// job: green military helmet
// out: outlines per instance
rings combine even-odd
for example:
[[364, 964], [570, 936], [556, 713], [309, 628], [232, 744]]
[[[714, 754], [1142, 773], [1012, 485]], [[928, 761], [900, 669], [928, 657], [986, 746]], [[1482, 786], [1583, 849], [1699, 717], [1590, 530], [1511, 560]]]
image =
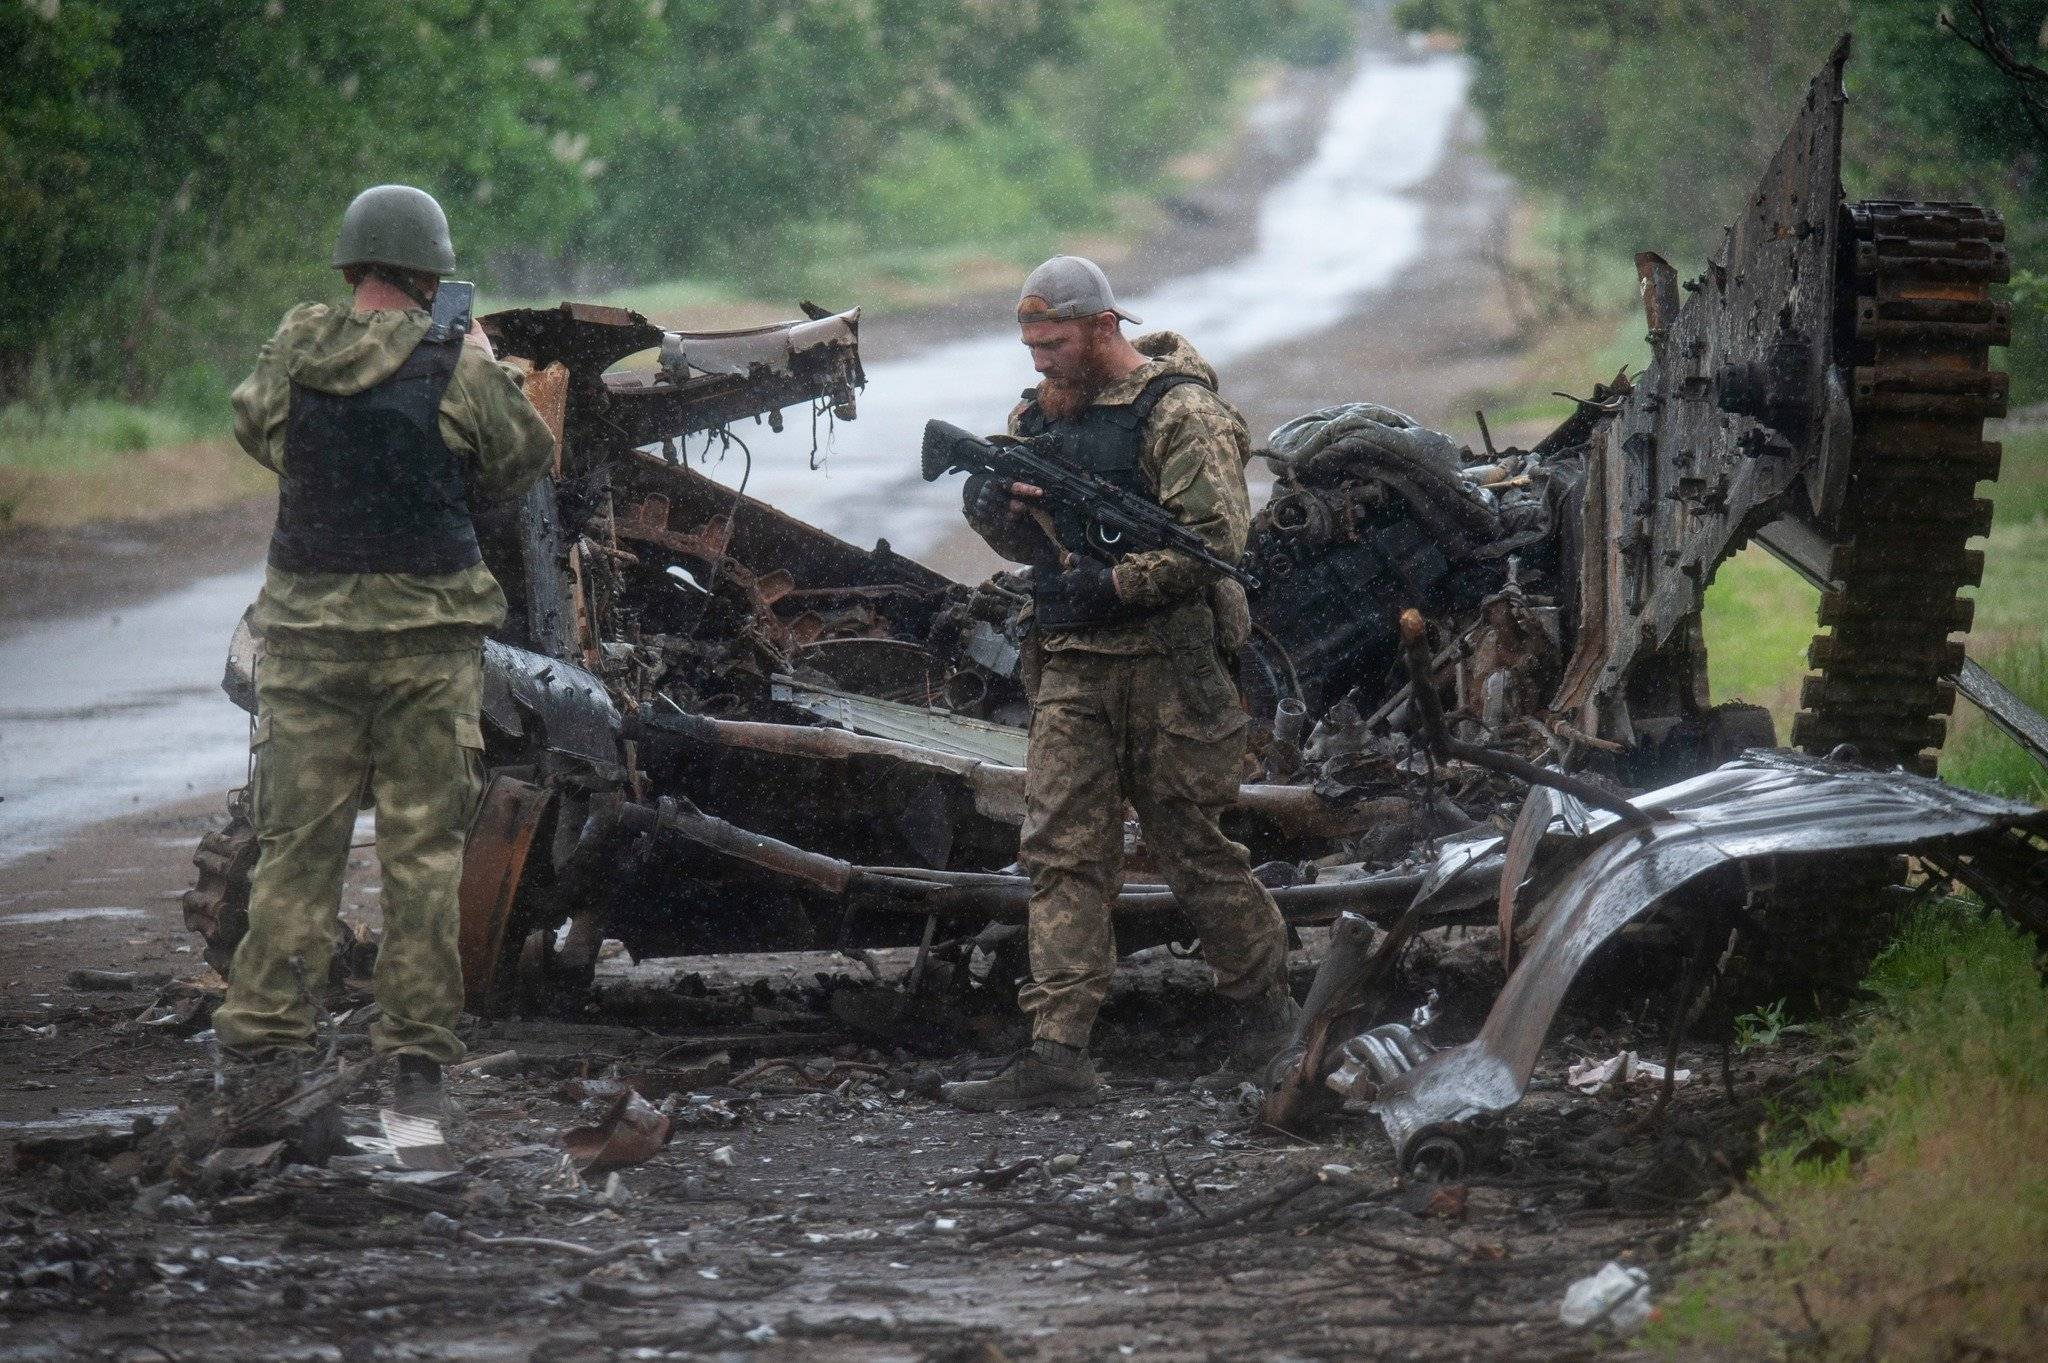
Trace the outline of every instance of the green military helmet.
[[333, 267], [375, 263], [441, 276], [451, 275], [457, 267], [447, 219], [439, 203], [422, 189], [400, 184], [385, 184], [364, 190], [350, 203], [344, 215], [332, 261]]

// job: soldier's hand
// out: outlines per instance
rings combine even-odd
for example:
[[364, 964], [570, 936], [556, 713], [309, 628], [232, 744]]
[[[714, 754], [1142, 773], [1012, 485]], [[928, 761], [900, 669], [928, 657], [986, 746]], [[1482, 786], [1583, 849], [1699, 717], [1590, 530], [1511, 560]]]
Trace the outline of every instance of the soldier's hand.
[[1083, 616], [1112, 614], [1122, 604], [1122, 599], [1117, 589], [1113, 569], [1095, 558], [1070, 558], [1071, 565], [1059, 575], [1056, 588]]
[[987, 525], [1001, 524], [1005, 518], [1014, 519], [1024, 514], [1028, 507], [1024, 499], [1038, 499], [1043, 491], [1034, 485], [1010, 481], [988, 473], [979, 473], [969, 477], [963, 488], [963, 509], [969, 521]]
[[481, 349], [486, 356], [495, 359], [495, 351], [489, 338], [476, 319], [472, 316], [468, 332], [464, 336], [464, 343]]

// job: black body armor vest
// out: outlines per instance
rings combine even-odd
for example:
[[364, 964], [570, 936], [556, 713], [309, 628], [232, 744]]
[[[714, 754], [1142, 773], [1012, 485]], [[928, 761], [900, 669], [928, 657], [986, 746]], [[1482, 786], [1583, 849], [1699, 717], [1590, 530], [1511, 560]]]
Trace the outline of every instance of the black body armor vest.
[[439, 408], [462, 351], [460, 341], [419, 345], [392, 376], [359, 393], [343, 396], [292, 384], [278, 516], [269, 551], [270, 565], [294, 573], [394, 573], [434, 575], [459, 571], [481, 561], [479, 546], [469, 512], [461, 462], [439, 434]]
[[[1090, 405], [1075, 417], [1053, 421], [1044, 415], [1033, 394], [1018, 419], [1018, 432], [1023, 437], [1056, 436], [1062, 456], [1104, 481], [1156, 503], [1157, 493], [1144, 476], [1140, 458], [1145, 425], [1162, 396], [1184, 383], [1210, 387], [1203, 379], [1188, 373], [1172, 373], [1152, 378], [1128, 404]], [[1035, 620], [1039, 627], [1062, 629], [1123, 622], [1137, 617], [1130, 607], [1110, 613], [1082, 611], [1056, 587], [1057, 573], [1035, 568], [1032, 575]], [[1085, 516], [1077, 510], [1062, 508], [1050, 513], [1062, 549], [1100, 558], [1104, 547], [1088, 542]], [[1123, 555], [1112, 551], [1112, 560]]]

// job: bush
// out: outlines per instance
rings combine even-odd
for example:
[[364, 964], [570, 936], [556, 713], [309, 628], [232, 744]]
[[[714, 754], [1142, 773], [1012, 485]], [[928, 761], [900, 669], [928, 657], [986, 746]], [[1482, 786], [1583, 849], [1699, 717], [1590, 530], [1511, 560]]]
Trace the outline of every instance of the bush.
[[860, 191], [860, 215], [874, 243], [889, 247], [929, 247], [965, 241], [1004, 242], [1051, 227], [1064, 229], [1098, 224], [1106, 218], [1103, 195], [1085, 156], [1077, 147], [1060, 139], [1041, 117], [1028, 109], [1018, 109], [1003, 119], [979, 125], [955, 137], [916, 132], [902, 140]]

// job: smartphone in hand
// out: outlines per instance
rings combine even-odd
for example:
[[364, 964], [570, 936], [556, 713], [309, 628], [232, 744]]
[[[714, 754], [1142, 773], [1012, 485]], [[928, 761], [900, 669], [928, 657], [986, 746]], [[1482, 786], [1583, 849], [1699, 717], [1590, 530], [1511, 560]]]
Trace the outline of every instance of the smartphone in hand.
[[448, 279], [440, 281], [431, 306], [431, 324], [424, 340], [429, 343], [443, 343], [461, 340], [470, 330], [475, 287], [472, 282]]

